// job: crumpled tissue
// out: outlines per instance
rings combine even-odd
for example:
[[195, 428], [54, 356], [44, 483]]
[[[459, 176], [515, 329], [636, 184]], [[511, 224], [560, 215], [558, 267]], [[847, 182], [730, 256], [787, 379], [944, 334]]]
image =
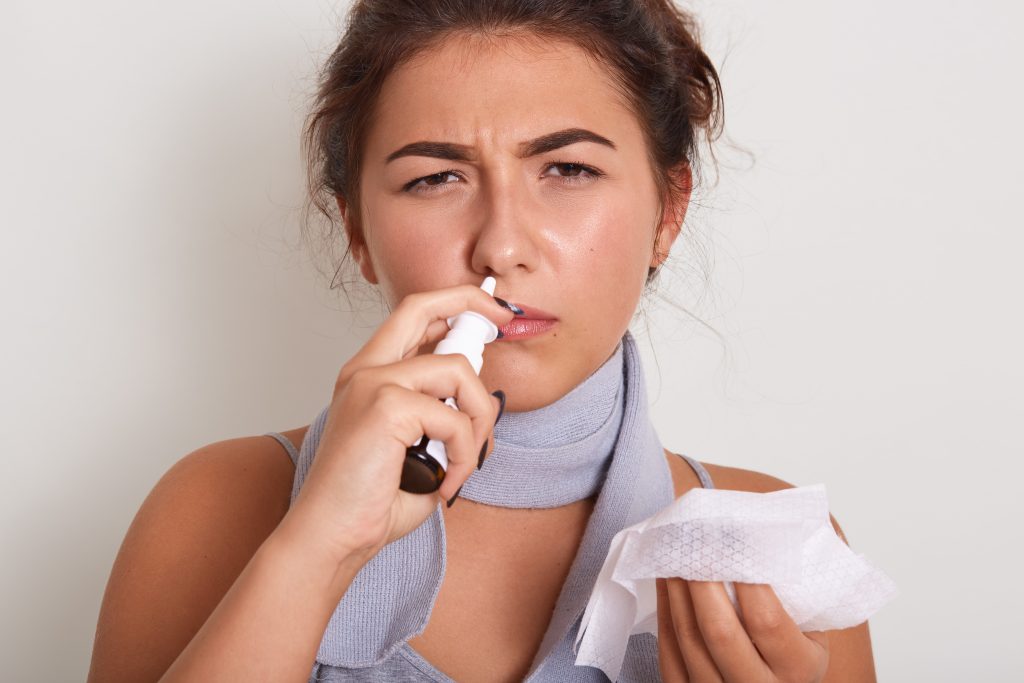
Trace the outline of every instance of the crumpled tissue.
[[[845, 544], [832, 528], [824, 484], [819, 484], [764, 493], [694, 488], [653, 516], [616, 533], [584, 613], [575, 644], [576, 664], [598, 667], [613, 681], [618, 679], [629, 635], [645, 632], [657, 634], [655, 578], [674, 577], [696, 580], [771, 584], [782, 605], [802, 631], [840, 629], [860, 624], [898, 593], [892, 580]], [[731, 583], [725, 584], [728, 595], [739, 610]]]

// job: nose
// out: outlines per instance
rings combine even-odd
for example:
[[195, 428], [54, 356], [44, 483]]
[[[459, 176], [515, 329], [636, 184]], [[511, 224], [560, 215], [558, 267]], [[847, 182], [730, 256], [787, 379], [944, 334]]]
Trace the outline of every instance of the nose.
[[507, 277], [519, 272], [532, 272], [537, 268], [540, 252], [538, 241], [539, 231], [534, 223], [536, 213], [531, 210], [529, 194], [521, 184], [509, 177], [490, 180], [481, 195], [484, 206], [477, 229], [471, 264], [475, 272]]

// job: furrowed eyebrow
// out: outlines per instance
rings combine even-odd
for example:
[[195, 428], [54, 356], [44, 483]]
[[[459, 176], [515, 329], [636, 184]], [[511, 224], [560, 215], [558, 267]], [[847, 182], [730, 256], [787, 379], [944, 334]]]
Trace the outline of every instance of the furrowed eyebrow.
[[386, 159], [386, 163], [405, 156], [421, 156], [460, 161], [472, 161], [473, 157], [470, 147], [453, 143], [441, 142], [421, 141], [408, 144], [390, 154]]
[[549, 152], [559, 148], [579, 142], [591, 142], [603, 145], [615, 150], [616, 146], [608, 139], [589, 130], [578, 128], [570, 128], [541, 136], [532, 140], [520, 144], [519, 158], [527, 158]]
[[[527, 158], [542, 154], [579, 142], [591, 142], [603, 145], [615, 150], [616, 146], [608, 139], [589, 130], [578, 128], [571, 128], [547, 134], [519, 144], [518, 157]], [[406, 145], [387, 156], [386, 163], [405, 156], [423, 156], [456, 161], [473, 161], [475, 157], [471, 147], [454, 143], [429, 141], [420, 141]]]

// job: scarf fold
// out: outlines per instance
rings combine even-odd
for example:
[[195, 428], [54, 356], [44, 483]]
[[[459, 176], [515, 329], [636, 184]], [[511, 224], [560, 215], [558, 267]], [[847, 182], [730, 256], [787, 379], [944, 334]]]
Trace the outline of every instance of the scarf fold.
[[[585, 380], [553, 403], [533, 411], [505, 414], [494, 429], [495, 447], [484, 466], [467, 480], [459, 497], [497, 506], [524, 508], [556, 507], [597, 495], [597, 499], [526, 682], [605, 680], [599, 669], [574, 665], [572, 646], [583, 612], [613, 537], [619, 530], [645, 519], [674, 501], [672, 480], [660, 441], [649, 418], [643, 369], [635, 341], [628, 330], [610, 358]], [[409, 639], [421, 633], [428, 622], [445, 574], [446, 537], [440, 505], [417, 529], [386, 546], [360, 570], [330, 619], [315, 660], [323, 665], [347, 668], [371, 667], [389, 658]], [[328, 405], [311, 424], [300, 450], [291, 497], [294, 502], [312, 464], [327, 417]], [[658, 680], [656, 640], [651, 661], [651, 643], [646, 641], [644, 662], [634, 661], [636, 680]], [[623, 675], [631, 669], [628, 653]]]
[[494, 427], [495, 446], [484, 465], [465, 482], [459, 497], [490, 505], [514, 508], [554, 508], [588, 498], [599, 492], [612, 458], [624, 411], [624, 351], [621, 341], [611, 356], [590, 376], [552, 404], [531, 411], [506, 413]]

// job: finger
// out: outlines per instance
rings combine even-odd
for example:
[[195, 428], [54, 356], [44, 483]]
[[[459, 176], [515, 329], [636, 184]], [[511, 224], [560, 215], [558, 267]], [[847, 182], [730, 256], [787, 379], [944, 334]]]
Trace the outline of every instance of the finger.
[[432, 410], [441, 409], [467, 417], [470, 449], [452, 448], [443, 437], [427, 431], [411, 437], [412, 443], [425, 433], [434, 440], [444, 441], [448, 463], [441, 491], [450, 491], [452, 495], [478, 466], [480, 450], [491, 432], [497, 412], [496, 399], [486, 389], [467, 360], [461, 354], [420, 356], [400, 363], [369, 369], [362, 372], [373, 375], [372, 381], [382, 384], [393, 384], [428, 397], [442, 398], [450, 396], [455, 398], [458, 411], [438, 401], [430, 403]]
[[827, 653], [829, 650], [829, 640], [827, 631], [803, 631], [804, 636], [812, 640], [820, 645]]
[[419, 350], [426, 346], [434, 345], [444, 338], [451, 328], [448, 326], [447, 319], [443, 320], [435, 320], [428, 325], [420, 341], [412, 348], [406, 352], [405, 358], [418, 355]]
[[418, 292], [405, 297], [357, 355], [359, 366], [381, 365], [398, 361], [411, 355], [427, 340], [443, 337], [442, 328], [436, 323], [440, 322], [447, 329], [446, 319], [466, 311], [476, 311], [498, 326], [508, 323], [514, 316], [512, 312], [498, 304], [493, 297], [478, 287], [466, 284], [438, 290]]
[[482, 468], [483, 464], [490, 456], [493, 452], [496, 446], [496, 442], [494, 436], [494, 428], [502, 410], [503, 400], [491, 394], [492, 403], [495, 418], [485, 438], [477, 464], [477, 469]]
[[[428, 347], [437, 343], [444, 338], [451, 328], [447, 325], [447, 319], [443, 320], [436, 320], [428, 324], [420, 339], [407, 345], [408, 348], [400, 360], [413, 357], [421, 354], [424, 347]], [[360, 365], [367, 365], [366, 360], [366, 356], [360, 355], [353, 357]]]
[[812, 680], [827, 667], [827, 649], [820, 643], [804, 634], [785, 610], [772, 587], [766, 584], [735, 583], [735, 587], [744, 626], [754, 644], [776, 677], [783, 680]]
[[358, 385], [367, 387], [354, 390], [371, 398], [372, 392], [385, 385], [392, 384], [436, 398], [455, 398], [459, 411], [469, 417], [473, 425], [473, 434], [479, 445], [494, 426], [496, 413], [494, 396], [489, 394], [465, 357], [458, 353], [436, 355], [432, 354], [418, 356], [388, 365], [361, 369], [352, 375], [347, 386]]
[[472, 432], [477, 444], [477, 453], [492, 429], [497, 412], [494, 396], [490, 395], [467, 359], [460, 354], [444, 354], [419, 356], [397, 363], [365, 369], [359, 372], [367, 376], [368, 381], [378, 385], [393, 384], [440, 399], [454, 398], [459, 412], [468, 416], [472, 423]]
[[674, 629], [665, 580], [658, 578], [656, 582], [658, 635], [659, 668], [664, 683], [688, 683], [689, 679]]
[[719, 682], [723, 679], [705, 643], [697, 621], [687, 581], [677, 578], [669, 578], [666, 582], [667, 596], [669, 600], [672, 620], [677, 642], [690, 678], [696, 683]]
[[443, 339], [451, 329], [447, 323], [447, 319], [435, 320], [428, 325], [421, 339], [417, 342], [413, 344], [402, 358], [409, 358], [420, 354], [424, 348], [434, 346]]
[[725, 681], [747, 683], [773, 680], [772, 672], [761, 657], [744, 628], [721, 582], [689, 581], [690, 593], [698, 625], [709, 652]]
[[[476, 465], [479, 446], [475, 444], [470, 418], [464, 413], [453, 409], [428, 395], [389, 383], [380, 389], [382, 407], [390, 413], [391, 436], [399, 441], [404, 449], [416, 442], [425, 434], [431, 439], [444, 443], [448, 464], [442, 484], [437, 493], [445, 500], [452, 497]], [[398, 488], [402, 465], [398, 461], [392, 479], [388, 484]]]

